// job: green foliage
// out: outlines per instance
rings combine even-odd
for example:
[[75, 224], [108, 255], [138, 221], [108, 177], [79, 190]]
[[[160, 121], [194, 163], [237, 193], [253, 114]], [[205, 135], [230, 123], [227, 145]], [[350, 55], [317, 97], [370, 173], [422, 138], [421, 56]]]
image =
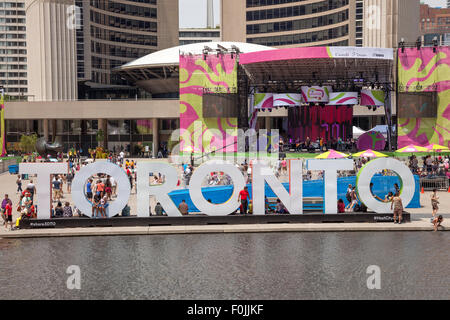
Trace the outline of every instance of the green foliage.
[[35, 152], [36, 150], [36, 143], [38, 139], [38, 138], [37, 134], [34, 133], [30, 135], [22, 135], [20, 139], [20, 148], [22, 152], [28, 153]]
[[104, 133], [102, 129], [100, 129], [97, 131], [96, 140], [98, 143], [103, 142], [104, 138]]

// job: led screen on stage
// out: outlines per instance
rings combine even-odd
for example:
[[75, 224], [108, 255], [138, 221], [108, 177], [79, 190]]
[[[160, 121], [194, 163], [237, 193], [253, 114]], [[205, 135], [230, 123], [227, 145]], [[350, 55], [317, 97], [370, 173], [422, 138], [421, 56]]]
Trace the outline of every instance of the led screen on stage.
[[399, 105], [398, 112], [400, 118], [435, 118], [437, 115], [437, 92], [400, 92], [398, 96]]
[[238, 94], [208, 93], [203, 95], [203, 116], [206, 118], [216, 118], [221, 117], [236, 118], [239, 116], [238, 107]]

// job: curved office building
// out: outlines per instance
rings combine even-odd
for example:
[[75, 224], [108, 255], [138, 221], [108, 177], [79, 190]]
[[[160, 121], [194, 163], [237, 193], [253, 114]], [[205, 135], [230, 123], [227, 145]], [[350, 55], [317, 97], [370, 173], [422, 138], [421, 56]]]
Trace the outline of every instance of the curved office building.
[[355, 46], [355, 27], [349, 21], [355, 21], [355, 0], [228, 0], [222, 2], [222, 32], [224, 41], [233, 40], [268, 46], [283, 47], [314, 46]]
[[83, 24], [77, 31], [78, 80], [81, 84], [80, 98], [84, 99], [105, 98], [127, 98], [130, 94], [130, 87], [128, 82], [116, 74], [112, 73], [111, 70], [143, 56], [162, 49], [178, 45], [178, 4], [176, 0], [92, 0], [88, 1], [82, 0], [76, 0], [76, 4], [81, 8], [81, 20]]

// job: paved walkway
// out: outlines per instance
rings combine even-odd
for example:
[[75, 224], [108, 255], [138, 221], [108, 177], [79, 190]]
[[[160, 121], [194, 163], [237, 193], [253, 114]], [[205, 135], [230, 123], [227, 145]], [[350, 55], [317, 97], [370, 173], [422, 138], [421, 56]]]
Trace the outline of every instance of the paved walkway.
[[[85, 236], [106, 236], [129, 235], [147, 235], [170, 234], [215, 233], [257, 233], [280, 232], [378, 232], [419, 231], [433, 231], [433, 227], [430, 223], [429, 219], [418, 219], [409, 223], [405, 223], [400, 225], [391, 223], [346, 223], [324, 224], [288, 224], [230, 225], [198, 226], [163, 226], [141, 227], [114, 227], [92, 228], [75, 228], [53, 229], [32, 229], [9, 231], [0, 230], [0, 238], [58, 237]], [[450, 231], [450, 223], [445, 219], [439, 231]]]

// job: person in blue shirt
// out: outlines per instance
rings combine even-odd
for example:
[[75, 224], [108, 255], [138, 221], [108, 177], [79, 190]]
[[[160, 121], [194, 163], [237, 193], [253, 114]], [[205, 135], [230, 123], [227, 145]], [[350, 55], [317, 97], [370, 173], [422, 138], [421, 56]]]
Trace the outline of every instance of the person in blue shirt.
[[93, 180], [91, 179], [89, 179], [86, 187], [86, 194], [88, 199], [91, 200], [92, 200], [93, 195], [92, 192], [92, 184]]

